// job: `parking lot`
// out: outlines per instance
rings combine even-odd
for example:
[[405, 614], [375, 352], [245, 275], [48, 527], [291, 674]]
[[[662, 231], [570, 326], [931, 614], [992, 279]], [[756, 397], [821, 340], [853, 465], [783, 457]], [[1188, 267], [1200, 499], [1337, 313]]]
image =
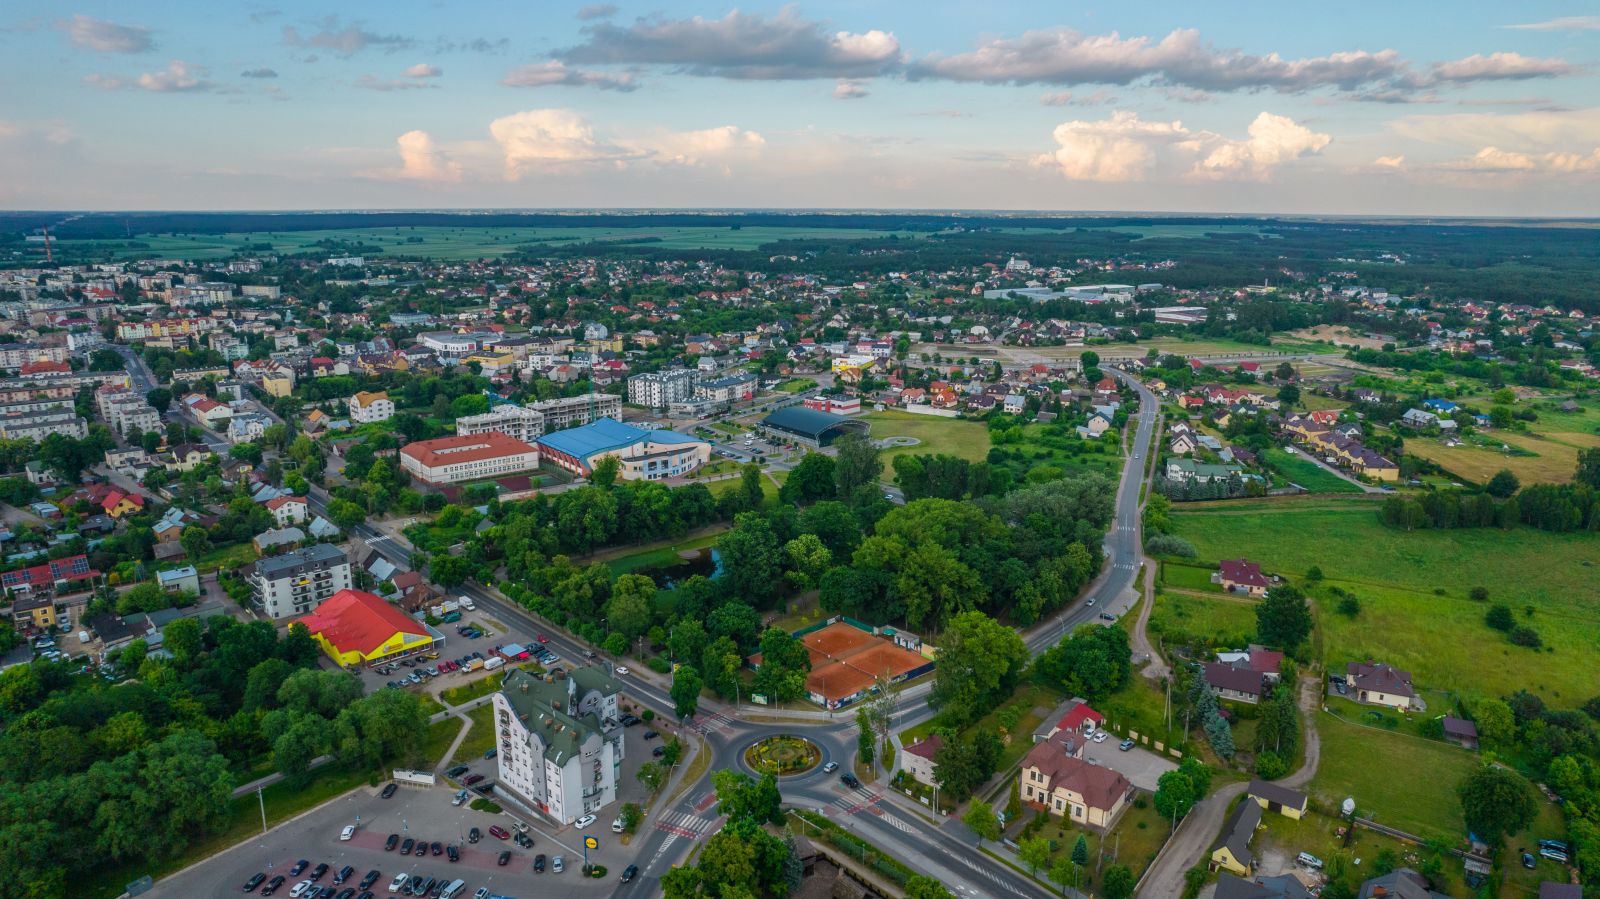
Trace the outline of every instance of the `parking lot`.
[[[417, 665], [408, 667], [396, 662], [385, 674], [369, 668], [360, 671], [359, 676], [367, 693], [382, 688], [392, 681], [399, 681], [424, 668], [434, 672], [433, 676], [424, 678], [421, 683], [407, 686], [413, 689], [436, 693], [440, 690], [464, 684], [482, 671], [470, 675], [461, 670], [438, 675], [438, 661], [459, 659], [473, 652], [481, 653], [486, 660], [492, 657], [490, 651], [497, 645], [519, 643], [533, 650], [537, 634], [531, 630], [514, 626], [498, 619], [492, 620], [481, 610], [471, 612], [463, 610], [461, 620], [436, 626], [446, 639], [444, 645], [437, 648], [438, 660], [419, 661]], [[473, 626], [484, 633], [476, 640], [458, 633], [461, 626]]]
[[1161, 775], [1177, 768], [1176, 762], [1145, 748], [1135, 747], [1123, 752], [1118, 748], [1120, 739], [1116, 734], [1110, 734], [1107, 740], [1099, 743], [1091, 741], [1086, 744], [1084, 758], [1089, 761], [1120, 772], [1136, 787], [1152, 792], [1156, 790]]
[[[510, 831], [515, 820], [510, 814], [492, 814], [450, 804], [453, 788], [441, 786], [433, 788], [400, 787], [392, 799], [381, 799], [380, 788], [364, 788], [159, 883], [147, 895], [159, 897], [240, 895], [242, 885], [257, 873], [287, 878], [275, 896], [288, 896], [291, 887], [306, 876], [292, 877], [288, 873], [297, 860], [329, 864], [329, 872], [317, 883], [330, 886], [333, 874], [346, 864], [356, 869], [347, 886], [355, 886], [370, 869], [381, 873], [371, 889], [377, 898], [396, 895], [386, 889], [397, 873], [465, 879], [467, 898], [482, 886], [496, 894], [524, 899], [538, 895], [609, 895], [618, 884], [622, 870], [634, 859], [608, 829], [617, 807], [607, 806], [600, 821], [584, 832], [599, 839], [599, 850], [590, 850], [590, 860], [610, 869], [603, 879], [582, 878], [581, 835], [569, 827], [555, 832], [535, 824], [529, 832], [536, 844], [530, 849], [491, 836], [488, 829], [496, 824]], [[460, 860], [451, 864], [447, 855], [405, 856], [383, 849], [389, 835], [460, 846]], [[565, 873], [533, 873], [532, 862], [537, 854], [565, 857]], [[359, 826], [350, 841], [340, 841], [341, 828], [359, 822]], [[483, 837], [475, 845], [467, 841], [471, 828], [478, 827]], [[513, 853], [505, 867], [497, 864], [501, 851]]]

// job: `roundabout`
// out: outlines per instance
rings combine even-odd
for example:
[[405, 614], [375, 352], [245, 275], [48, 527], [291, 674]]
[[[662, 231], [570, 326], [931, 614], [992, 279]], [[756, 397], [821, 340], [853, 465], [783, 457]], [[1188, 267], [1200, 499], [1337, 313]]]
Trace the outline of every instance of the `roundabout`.
[[742, 756], [745, 766], [759, 774], [771, 774], [777, 777], [789, 777], [810, 772], [822, 763], [823, 753], [820, 746], [806, 738], [791, 734], [783, 733], [769, 736], [752, 743], [743, 750]]

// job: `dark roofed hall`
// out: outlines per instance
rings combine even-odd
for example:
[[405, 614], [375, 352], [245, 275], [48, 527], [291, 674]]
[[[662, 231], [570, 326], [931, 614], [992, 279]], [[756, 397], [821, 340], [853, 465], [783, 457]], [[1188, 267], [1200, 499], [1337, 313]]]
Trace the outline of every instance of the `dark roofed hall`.
[[870, 426], [865, 422], [826, 412], [806, 408], [796, 405], [774, 411], [761, 421], [762, 426], [786, 433], [818, 446], [826, 446], [847, 432], [867, 433]]

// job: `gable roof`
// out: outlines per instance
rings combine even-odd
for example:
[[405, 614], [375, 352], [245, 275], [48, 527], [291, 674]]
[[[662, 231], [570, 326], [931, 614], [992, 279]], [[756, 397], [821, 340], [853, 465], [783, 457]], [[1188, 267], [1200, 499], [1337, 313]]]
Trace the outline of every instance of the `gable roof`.
[[1271, 803], [1276, 803], [1285, 807], [1305, 810], [1307, 803], [1307, 794], [1258, 778], [1251, 781], [1248, 787], [1247, 793], [1250, 797], [1265, 800]]
[[320, 634], [342, 652], [358, 651], [369, 655], [397, 632], [420, 637], [429, 636], [425, 626], [401, 612], [376, 595], [362, 591], [347, 589], [334, 594], [309, 614], [299, 619], [314, 634]]
[[1110, 809], [1133, 788], [1131, 783], [1117, 771], [1067, 755], [1066, 746], [1070, 740], [1060, 740], [1064, 733], [1035, 745], [1024, 758], [1023, 768], [1038, 768], [1049, 781], [1049, 790], [1064, 788], [1083, 796], [1087, 806], [1098, 809]]
[[902, 753], [932, 760], [935, 754], [943, 745], [942, 738], [936, 734], [917, 742], [902, 747]]
[[1229, 581], [1251, 587], [1267, 587], [1271, 585], [1262, 572], [1259, 564], [1243, 559], [1236, 560], [1224, 560], [1219, 563], [1219, 571], [1223, 579]]
[[1254, 880], [1247, 880], [1226, 872], [1220, 872], [1215, 893], [1215, 899], [1306, 899], [1308, 893], [1303, 885], [1294, 876], [1284, 875], [1272, 877], [1259, 877]]
[[1206, 666], [1204, 674], [1207, 684], [1217, 689], [1226, 690], [1254, 695], [1260, 695], [1262, 691], [1262, 677], [1260, 673], [1214, 661]]
[[1246, 799], [1237, 805], [1227, 818], [1220, 834], [1209, 850], [1212, 854], [1221, 848], [1226, 848], [1235, 860], [1247, 868], [1253, 868], [1254, 858], [1248, 844], [1255, 830], [1260, 824], [1262, 817], [1262, 809], [1256, 802]]
[[1399, 696], [1414, 696], [1410, 672], [1395, 668], [1384, 663], [1367, 663], [1352, 662], [1347, 664], [1347, 674], [1352, 678], [1357, 688]]

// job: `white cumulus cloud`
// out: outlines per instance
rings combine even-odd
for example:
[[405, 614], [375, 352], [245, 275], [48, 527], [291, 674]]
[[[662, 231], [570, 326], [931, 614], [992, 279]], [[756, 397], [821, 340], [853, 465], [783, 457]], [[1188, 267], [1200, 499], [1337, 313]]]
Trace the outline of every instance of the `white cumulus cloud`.
[[869, 93], [865, 85], [858, 81], [850, 79], [839, 79], [836, 83], [833, 93], [835, 99], [857, 99], [866, 97]]
[[639, 86], [632, 74], [582, 70], [568, 66], [558, 60], [550, 60], [545, 62], [529, 64], [514, 68], [502, 79], [501, 84], [511, 87], [533, 88], [552, 86], [591, 87], [598, 89], [631, 92]]
[[172, 60], [165, 69], [155, 72], [143, 73], [132, 79], [95, 74], [84, 77], [85, 84], [107, 90], [133, 89], [161, 93], [200, 92], [212, 90], [216, 86], [206, 78], [207, 70], [203, 67], [190, 64], [180, 60]]
[[1232, 139], [1214, 132], [1189, 130], [1181, 121], [1145, 121], [1135, 112], [1120, 109], [1108, 119], [1095, 121], [1075, 120], [1059, 124], [1052, 133], [1058, 149], [1033, 160], [1036, 166], [1056, 169], [1068, 180], [1111, 182], [1141, 181], [1153, 175], [1170, 177], [1186, 173], [1190, 177], [1210, 179], [1266, 179], [1275, 168], [1301, 157], [1319, 152], [1332, 140], [1284, 116], [1263, 112], [1251, 123], [1243, 139]]
[[434, 78], [442, 76], [443, 72], [441, 68], [430, 64], [423, 63], [419, 63], [409, 67], [403, 71], [403, 76], [411, 78]]
[[449, 159], [443, 151], [438, 148], [428, 132], [420, 130], [413, 130], [402, 135], [396, 140], [402, 167], [397, 174], [401, 177], [415, 180], [434, 181], [455, 181], [460, 179], [461, 169], [459, 164]]
[[1315, 132], [1287, 117], [1262, 111], [1247, 129], [1247, 137], [1241, 140], [1233, 140], [1214, 135], [1200, 135], [1185, 145], [1206, 153], [1195, 165], [1194, 174], [1204, 177], [1221, 178], [1246, 177], [1264, 179], [1277, 167], [1301, 157], [1318, 153], [1332, 141], [1331, 135]]
[[1054, 152], [1034, 159], [1036, 164], [1057, 166], [1063, 176], [1071, 180], [1106, 181], [1116, 182], [1142, 180], [1155, 165], [1158, 147], [1188, 138], [1190, 131], [1179, 122], [1145, 122], [1135, 112], [1122, 110], [1114, 113], [1110, 119], [1101, 121], [1071, 121], [1059, 124], [1052, 135], [1059, 146]]
[[489, 132], [503, 153], [506, 178], [513, 180], [574, 166], [601, 163], [623, 166], [638, 164], [694, 166], [714, 161], [726, 162], [739, 155], [757, 152], [766, 144], [762, 135], [730, 125], [700, 130], [627, 137], [600, 137], [587, 118], [569, 109], [530, 109], [491, 121]]

